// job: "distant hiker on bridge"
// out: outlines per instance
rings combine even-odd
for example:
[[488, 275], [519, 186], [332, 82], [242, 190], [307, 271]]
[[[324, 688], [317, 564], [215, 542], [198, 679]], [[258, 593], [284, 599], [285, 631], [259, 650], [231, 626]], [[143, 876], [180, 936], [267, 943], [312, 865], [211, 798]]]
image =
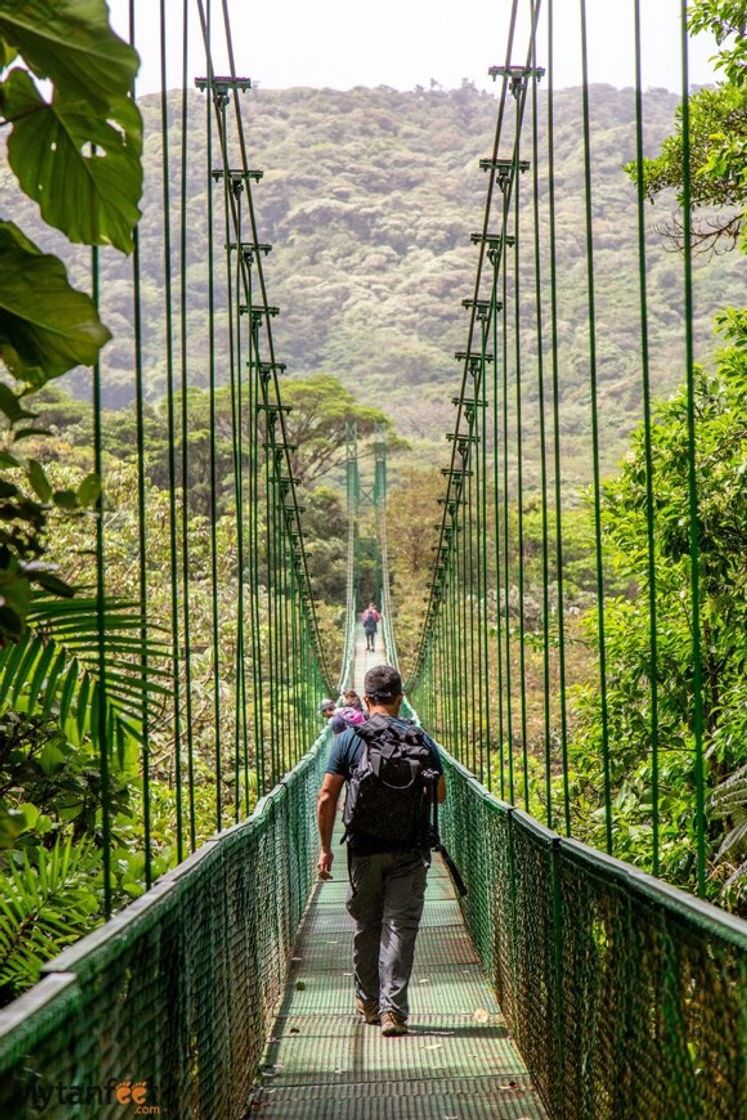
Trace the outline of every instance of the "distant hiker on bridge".
[[368, 715], [361, 700], [356, 691], [351, 689], [342, 692], [343, 706], [336, 709], [331, 721], [332, 730], [335, 735], [340, 734], [349, 727], [361, 725], [366, 721]]
[[350, 885], [346, 907], [356, 923], [353, 946], [356, 1008], [368, 1024], [380, 1024], [384, 1036], [407, 1034], [408, 987], [413, 964], [415, 942], [422, 913], [431, 846], [428, 827], [433, 799], [443, 802], [447, 793], [438, 750], [433, 740], [412, 721], [398, 717], [403, 696], [401, 676], [392, 666], [378, 665], [365, 675], [365, 698], [370, 718], [358, 727], [349, 728], [335, 739], [318, 799], [317, 816], [321, 845], [318, 867], [320, 877], [329, 879], [334, 856], [330, 846], [341, 785], [348, 783], [344, 814]]
[[352, 707], [362, 712], [366, 711], [363, 702], [357, 692], [353, 689], [346, 689], [342, 694], [344, 705]]
[[381, 616], [377, 610], [372, 601], [364, 612], [362, 618], [363, 625], [366, 637], [366, 651], [375, 652], [375, 637]]
[[331, 719], [335, 716], [336, 710], [336, 705], [334, 700], [330, 698], [324, 698], [319, 704], [318, 709], [320, 715], [326, 719]]

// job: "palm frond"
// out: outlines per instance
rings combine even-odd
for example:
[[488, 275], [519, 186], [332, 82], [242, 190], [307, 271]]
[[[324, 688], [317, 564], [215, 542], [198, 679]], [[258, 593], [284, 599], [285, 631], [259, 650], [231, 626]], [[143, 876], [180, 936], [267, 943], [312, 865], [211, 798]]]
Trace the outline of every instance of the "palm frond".
[[120, 762], [123, 766], [127, 740], [141, 741], [143, 718], [153, 718], [170, 691], [165, 682], [171, 677], [165, 667], [166, 647], [160, 640], [142, 637], [142, 619], [136, 604], [122, 599], [106, 600], [100, 620], [97, 602], [94, 598], [68, 600], [42, 597], [35, 598], [27, 617], [27, 631], [18, 643], [0, 648], [0, 710], [10, 708], [32, 717], [55, 718], [67, 737], [78, 745], [86, 735], [99, 747], [103, 738], [109, 748], [116, 746]]
[[714, 790], [711, 796], [710, 805], [712, 813], [717, 816], [728, 816], [739, 810], [747, 810], [747, 764], [740, 767], [732, 774], [721, 782]]
[[52, 849], [36, 848], [36, 867], [32, 864], [26, 851], [22, 851], [20, 867], [10, 863], [0, 884], [0, 985], [15, 994], [37, 981], [42, 965], [92, 927], [98, 907], [92, 884], [99, 856], [89, 843], [74, 845], [71, 838], [58, 837]]

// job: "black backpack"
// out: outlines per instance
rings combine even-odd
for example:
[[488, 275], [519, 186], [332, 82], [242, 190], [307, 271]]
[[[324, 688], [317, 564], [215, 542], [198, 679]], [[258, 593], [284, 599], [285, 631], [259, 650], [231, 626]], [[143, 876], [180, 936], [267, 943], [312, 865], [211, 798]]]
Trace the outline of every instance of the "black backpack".
[[434, 800], [439, 774], [435, 767], [435, 760], [421, 729], [413, 724], [404, 728], [386, 717], [376, 714], [354, 730], [364, 743], [360, 756], [348, 779], [348, 788], [343, 817], [346, 833], [362, 834], [398, 844], [412, 843], [416, 847], [429, 846], [428, 834], [431, 804]]

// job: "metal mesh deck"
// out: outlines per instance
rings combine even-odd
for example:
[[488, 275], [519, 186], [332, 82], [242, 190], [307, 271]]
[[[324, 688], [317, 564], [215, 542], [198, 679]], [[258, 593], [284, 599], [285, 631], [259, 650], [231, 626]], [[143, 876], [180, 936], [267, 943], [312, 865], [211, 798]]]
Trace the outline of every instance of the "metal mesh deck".
[[269, 1120], [365, 1120], [413, 1120], [433, 1118], [440, 1120], [538, 1120], [545, 1115], [467, 934], [451, 884], [438, 864], [429, 886], [411, 986], [411, 1034], [401, 1038], [383, 1038], [376, 1027], [366, 1026], [354, 1012], [351, 923], [344, 908], [345, 884], [341, 879], [318, 886], [295, 946], [285, 996], [266, 1051], [248, 1113]]

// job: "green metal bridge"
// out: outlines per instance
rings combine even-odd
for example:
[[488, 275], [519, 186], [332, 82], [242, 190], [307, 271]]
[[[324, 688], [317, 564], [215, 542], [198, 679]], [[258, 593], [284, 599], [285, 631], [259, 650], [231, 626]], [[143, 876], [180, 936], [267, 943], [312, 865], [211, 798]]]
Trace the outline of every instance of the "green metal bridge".
[[[659, 546], [650, 387], [644, 184], [639, 174], [634, 240], [637, 244], [642, 382], [644, 469], [639, 485], [649, 579], [638, 594], [649, 626], [648, 667], [639, 684], [647, 745], [649, 861], [640, 867], [621, 861], [616, 753], [623, 749], [608, 625], [617, 600], [605, 584], [604, 489], [598, 402], [599, 378], [608, 374], [597, 326], [599, 279], [584, 0], [580, 4], [584, 81], [579, 120], [588, 392], [587, 463], [594, 531], [593, 639], [598, 735], [600, 848], [575, 839], [571, 656], [577, 642], [563, 596], [568, 569], [562, 391], [566, 363], [556, 222], [553, 5], [531, 0], [526, 38], [513, 0], [503, 64], [495, 66], [497, 121], [489, 156], [474, 162], [487, 187], [484, 212], [471, 236], [476, 258], [475, 287], [463, 300], [467, 327], [453, 397], [455, 412], [420, 638], [410, 669], [406, 706], [442, 744], [448, 788], [442, 835], [469, 888], [460, 902], [440, 864], [431, 873], [413, 983], [412, 1033], [386, 1040], [354, 1017], [344, 874], [318, 884], [315, 800], [330, 742], [316, 714], [319, 697], [360, 683], [369, 663], [358, 627], [361, 482], [354, 428], [348, 430], [346, 477], [349, 525], [344, 646], [339, 674], [329, 662], [334, 643], [316, 605], [273, 326], [276, 315], [264, 274], [268, 251], [253, 208], [262, 176], [251, 160], [251, 82], [237, 71], [227, 11], [199, 0], [173, 28], [161, 3], [158, 28], [166, 89], [166, 42], [195, 25], [206, 46], [204, 75], [183, 75], [179, 120], [164, 91], [161, 106], [162, 178], [149, 203], [162, 209], [165, 288], [164, 428], [168, 443], [168, 503], [158, 524], [150, 521], [143, 360], [154, 327], [143, 312], [138, 252], [132, 260], [132, 337], [136, 408], [131, 437], [138, 464], [136, 578], [146, 670], [156, 683], [134, 730], [143, 795], [145, 893], [121, 909], [115, 904], [117, 809], [109, 789], [121, 746], [100, 688], [104, 923], [45, 965], [39, 982], [0, 1012], [0, 1116], [15, 1119], [160, 1115], [177, 1118], [385, 1118], [609, 1120], [734, 1120], [747, 1115], [747, 923], [707, 901], [708, 682], [703, 673], [704, 538], [699, 526], [698, 408], [693, 335], [693, 268], [688, 235], [682, 256], [684, 413], [682, 549], [691, 692], [681, 720], [693, 800], [689, 846], [692, 892], [658, 878], [669, 823], [664, 784], [671, 748], [656, 712], [668, 665], [656, 642], [662, 631], [657, 576], [669, 562]], [[189, 265], [199, 251], [207, 265], [208, 504], [200, 542], [192, 531], [191, 388], [195, 371], [189, 344]], [[374, 525], [384, 642], [377, 655], [398, 666], [398, 590], [389, 555], [401, 510], [387, 516], [386, 438], [375, 441], [375, 476], [366, 521]], [[160, 829], [150, 787], [167, 764], [176, 798], [175, 866], [159, 876]], [[525, 521], [530, 505], [541, 521], [539, 622], [529, 633]], [[222, 497], [216, 411], [221, 390], [230, 398], [230, 495]], [[632, 158], [642, 159], [641, 12], [634, 0], [636, 108]], [[204, 220], [199, 230], [188, 223], [187, 184], [198, 163], [204, 182]], [[101, 515], [96, 545], [98, 596], [107, 592], [109, 521]], [[101, 679], [117, 681], [104, 610], [98, 615]], [[229, 74], [213, 72], [217, 37], [225, 38]], [[688, 120], [687, 36], [683, 28], [683, 97]], [[539, 459], [527, 461], [526, 429], [532, 423]], [[213, 832], [200, 831], [200, 808], [209, 803]], [[218, 337], [226, 341], [227, 368], [216, 361]], [[97, 292], [105, 249], [92, 261]], [[30, 678], [40, 653], [26, 646]]]

